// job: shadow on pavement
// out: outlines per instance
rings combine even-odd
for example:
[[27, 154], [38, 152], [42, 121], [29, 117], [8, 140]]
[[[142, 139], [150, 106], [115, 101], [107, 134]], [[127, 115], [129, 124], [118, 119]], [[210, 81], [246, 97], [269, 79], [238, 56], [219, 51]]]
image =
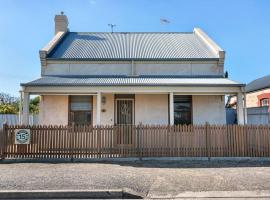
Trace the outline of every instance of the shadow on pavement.
[[224, 159], [220, 159], [200, 160], [193, 159], [195, 160], [187, 160], [183, 159], [177, 160], [178, 159], [173, 160], [159, 159], [148, 160], [128, 159], [127, 160], [123, 159], [108, 159], [104, 160], [90, 159], [73, 159], [75, 160], [69, 159], [10, 159], [0, 160], [0, 164], [28, 163], [38, 163], [57, 164], [61, 164], [65, 163], [70, 164], [83, 164], [81, 163], [90, 164], [92, 163], [97, 164], [111, 164], [115, 165], [136, 167], [147, 168], [214, 168], [247, 167], [270, 167], [270, 159], [252, 158], [240, 159], [242, 158], [232, 159]]

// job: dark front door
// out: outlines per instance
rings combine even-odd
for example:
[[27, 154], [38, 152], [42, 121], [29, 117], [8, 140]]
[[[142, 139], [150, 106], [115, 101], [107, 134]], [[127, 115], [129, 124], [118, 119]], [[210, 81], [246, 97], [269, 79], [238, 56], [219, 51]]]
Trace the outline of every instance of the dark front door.
[[133, 129], [134, 117], [133, 119], [134, 113], [134, 99], [116, 99], [116, 122], [118, 131], [117, 132], [117, 138], [116, 138], [118, 146], [119, 145], [131, 145], [133, 142]]
[[133, 99], [117, 99], [116, 102], [117, 105], [116, 106], [117, 109], [116, 110], [117, 113], [116, 120], [117, 118], [116, 123], [119, 125], [129, 125], [133, 124]]

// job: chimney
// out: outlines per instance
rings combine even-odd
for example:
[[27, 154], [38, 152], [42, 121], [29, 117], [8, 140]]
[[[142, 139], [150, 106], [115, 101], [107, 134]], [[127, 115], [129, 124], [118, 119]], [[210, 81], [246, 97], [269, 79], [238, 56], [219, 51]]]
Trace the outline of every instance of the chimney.
[[63, 10], [60, 15], [55, 15], [54, 22], [55, 20], [55, 35], [59, 32], [67, 32], [68, 30], [68, 19], [66, 15], [65, 16]]

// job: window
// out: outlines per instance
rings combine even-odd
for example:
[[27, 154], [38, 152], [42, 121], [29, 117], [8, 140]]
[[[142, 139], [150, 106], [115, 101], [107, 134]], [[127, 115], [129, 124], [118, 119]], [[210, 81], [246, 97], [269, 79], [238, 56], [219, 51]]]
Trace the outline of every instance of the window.
[[260, 101], [260, 105], [263, 106], [269, 106], [269, 99], [267, 98], [262, 99]]
[[192, 101], [192, 97], [190, 96], [174, 96], [174, 123], [175, 125], [182, 124], [191, 124], [191, 113]]
[[92, 124], [92, 96], [70, 96], [70, 104], [69, 102], [70, 110], [69, 124], [81, 125]]

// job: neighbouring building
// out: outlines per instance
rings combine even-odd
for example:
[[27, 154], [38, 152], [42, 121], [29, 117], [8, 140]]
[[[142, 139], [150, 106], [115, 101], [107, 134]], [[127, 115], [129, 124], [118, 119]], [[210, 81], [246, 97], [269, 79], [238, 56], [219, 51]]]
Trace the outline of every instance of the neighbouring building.
[[246, 85], [246, 104], [247, 108], [252, 107], [262, 107], [267, 106], [269, 111], [270, 109], [269, 105], [270, 95], [270, 75], [269, 75], [257, 79], [253, 81]]
[[[193, 32], [116, 32], [112, 33], [106, 32], [71, 32], [68, 28], [68, 17], [62, 14], [55, 16], [55, 35], [49, 43], [40, 51], [41, 69], [41, 77], [28, 83], [22, 83], [23, 109], [23, 123], [28, 124], [29, 95], [41, 95], [39, 124], [65, 125], [74, 123], [79, 124], [107, 125], [120, 124], [203, 124], [207, 122], [211, 124], [226, 124], [225, 104], [224, 95], [237, 95], [241, 100], [243, 96], [244, 86], [245, 85], [228, 79], [224, 74], [225, 51], [218, 46], [208, 35], [198, 28], [194, 28]], [[238, 124], [244, 124], [243, 101], [238, 102]]]
[[[269, 124], [270, 122], [270, 109], [269, 105], [270, 93], [270, 75], [269, 75], [257, 79], [252, 81], [246, 85], [245, 89], [246, 95], [246, 101], [247, 123], [250, 124]], [[228, 101], [227, 102], [226, 107], [231, 109], [227, 109], [227, 118], [231, 121], [234, 119], [233, 112], [230, 112], [234, 110], [237, 108], [237, 96], [233, 95], [228, 97]]]

